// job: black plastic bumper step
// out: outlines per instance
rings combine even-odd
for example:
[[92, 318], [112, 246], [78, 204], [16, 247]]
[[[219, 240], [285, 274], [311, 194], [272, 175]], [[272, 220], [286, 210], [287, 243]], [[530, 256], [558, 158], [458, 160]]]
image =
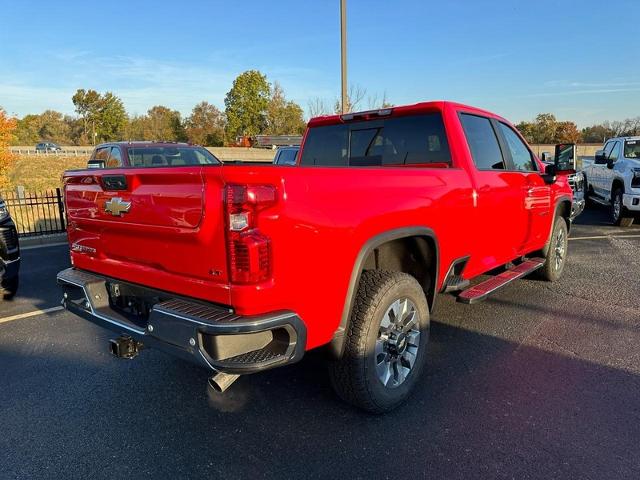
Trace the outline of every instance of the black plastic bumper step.
[[527, 275], [542, 267], [545, 261], [543, 258], [533, 258], [525, 261], [514, 267], [499, 274], [464, 291], [457, 297], [457, 301], [467, 304], [476, 303], [483, 300], [491, 294], [501, 288], [515, 280]]

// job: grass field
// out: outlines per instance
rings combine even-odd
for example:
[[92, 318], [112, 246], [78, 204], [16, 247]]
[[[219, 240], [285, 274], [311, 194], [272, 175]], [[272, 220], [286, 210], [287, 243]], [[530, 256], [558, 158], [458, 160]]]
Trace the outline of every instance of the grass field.
[[17, 156], [8, 173], [8, 179], [12, 190], [19, 186], [23, 186], [27, 192], [40, 192], [57, 188], [61, 186], [61, 176], [65, 170], [82, 168], [86, 167], [87, 157], [81, 156], [73, 156], [69, 157], [57, 156], [40, 156]]

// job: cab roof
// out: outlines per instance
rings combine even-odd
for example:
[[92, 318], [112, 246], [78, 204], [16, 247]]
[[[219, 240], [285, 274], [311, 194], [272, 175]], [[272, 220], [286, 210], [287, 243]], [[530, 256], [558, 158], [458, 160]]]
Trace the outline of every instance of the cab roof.
[[335, 124], [356, 119], [370, 120], [378, 117], [383, 118], [387, 116], [392, 116], [424, 113], [426, 112], [443, 111], [448, 108], [452, 108], [456, 110], [462, 110], [469, 113], [473, 113], [497, 119], [509, 123], [506, 119], [486, 110], [455, 102], [438, 100], [438, 101], [419, 102], [414, 104], [404, 105], [359, 112], [352, 112], [345, 114], [339, 114], [320, 116], [310, 119], [308, 126], [311, 127]]

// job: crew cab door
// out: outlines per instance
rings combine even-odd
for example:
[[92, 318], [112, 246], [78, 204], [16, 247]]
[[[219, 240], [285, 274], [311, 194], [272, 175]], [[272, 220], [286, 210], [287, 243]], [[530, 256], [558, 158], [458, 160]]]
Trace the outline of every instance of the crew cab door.
[[588, 180], [594, 191], [598, 196], [605, 197], [604, 186], [604, 181], [606, 166], [606, 162], [612, 151], [615, 145], [615, 141], [607, 141], [604, 147], [604, 159], [600, 160], [596, 159], [589, 172]]
[[522, 185], [521, 192], [527, 226], [523, 252], [525, 252], [532, 248], [536, 248], [547, 241], [553, 219], [553, 210], [551, 202], [551, 185], [545, 183], [533, 154], [521, 136], [510, 126], [502, 122], [494, 121], [497, 129], [508, 168], [522, 177]]
[[471, 257], [465, 271], [471, 275], [489, 270], [512, 260], [518, 256], [527, 242], [530, 228], [528, 217], [525, 213], [523, 193], [531, 186], [529, 180], [520, 172], [510, 171], [507, 167], [497, 125], [492, 119], [475, 114], [460, 112], [459, 116], [475, 168], [471, 173], [474, 181], [474, 204], [479, 232], [474, 237], [475, 252]]
[[[607, 164], [604, 165], [602, 169], [601, 183], [602, 195], [604, 199], [611, 200], [612, 196], [612, 187], [615, 176], [615, 170], [617, 161], [622, 155], [622, 141], [616, 140], [618, 141], [612, 141], [613, 146], [607, 158]], [[610, 164], [613, 168], [608, 168]]]

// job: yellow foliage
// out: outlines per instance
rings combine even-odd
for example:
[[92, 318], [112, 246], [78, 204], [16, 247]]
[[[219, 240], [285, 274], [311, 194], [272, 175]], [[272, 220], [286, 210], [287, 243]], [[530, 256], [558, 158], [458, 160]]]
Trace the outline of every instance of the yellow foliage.
[[9, 187], [8, 173], [15, 158], [9, 149], [9, 145], [13, 137], [13, 133], [17, 125], [16, 119], [8, 116], [4, 110], [0, 107], [0, 191]]

